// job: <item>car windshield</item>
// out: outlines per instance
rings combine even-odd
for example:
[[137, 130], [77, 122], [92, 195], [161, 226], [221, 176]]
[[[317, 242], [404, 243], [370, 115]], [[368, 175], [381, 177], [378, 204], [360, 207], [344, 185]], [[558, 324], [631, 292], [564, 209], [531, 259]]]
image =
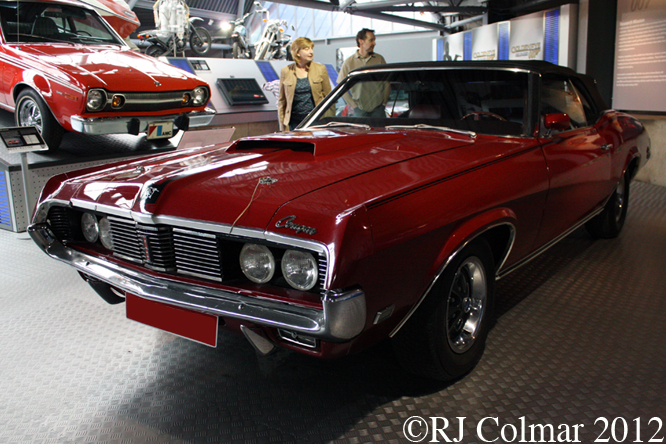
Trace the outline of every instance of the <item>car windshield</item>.
[[325, 126], [330, 128], [347, 126], [408, 128], [412, 127], [425, 130], [443, 130], [452, 129], [483, 134], [510, 135], [525, 135], [528, 73], [506, 70], [462, 69], [435, 69], [398, 70], [369, 72], [350, 76], [349, 80], [334, 91], [331, 97], [321, 104], [299, 129]]
[[32, 43], [65, 43], [88, 44], [122, 44], [99, 17], [98, 15], [85, 8], [54, 3], [26, 2], [0, 3], [0, 17], [3, 34], [7, 43], [27, 42]]

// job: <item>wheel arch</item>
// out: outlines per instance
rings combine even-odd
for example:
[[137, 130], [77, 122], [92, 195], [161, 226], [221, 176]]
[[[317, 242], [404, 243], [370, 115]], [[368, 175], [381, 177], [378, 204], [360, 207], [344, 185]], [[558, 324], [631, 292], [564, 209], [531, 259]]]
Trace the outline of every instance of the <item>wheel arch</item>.
[[[63, 125], [63, 121], [61, 121], [53, 110], [53, 104], [50, 99], [52, 90], [46, 79], [41, 78], [48, 88], [41, 88], [37, 83], [31, 84], [24, 82], [17, 83], [12, 91], [12, 94], [14, 102], [14, 110], [16, 113], [17, 100], [20, 94], [24, 91], [29, 89], [36, 93], [43, 100], [54, 119], [61, 125]], [[47, 94], [43, 93], [47, 90]]]
[[406, 315], [391, 332], [389, 336], [393, 337], [405, 324], [426, 298], [449, 265], [465, 247], [476, 241], [482, 240], [488, 243], [493, 255], [495, 279], [497, 277], [497, 273], [504, 263], [510, 252], [514, 242], [515, 236], [516, 217], [514, 212], [507, 208], [499, 208], [480, 214], [460, 225], [450, 234], [441, 250], [434, 267], [435, 272], [426, 290]]

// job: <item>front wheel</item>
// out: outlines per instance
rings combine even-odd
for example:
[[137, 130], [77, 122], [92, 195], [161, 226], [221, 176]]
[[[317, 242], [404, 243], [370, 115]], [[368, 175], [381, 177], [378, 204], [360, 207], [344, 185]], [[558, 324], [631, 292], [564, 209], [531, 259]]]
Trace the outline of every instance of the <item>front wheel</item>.
[[473, 369], [479, 361], [483, 353], [493, 314], [494, 288], [494, 266], [493, 255], [487, 242], [478, 240], [465, 247], [446, 268], [421, 305], [399, 332], [393, 337], [393, 347], [404, 368], [410, 372], [431, 379], [447, 381], [459, 378]]
[[39, 131], [49, 148], [49, 151], [54, 151], [58, 149], [62, 140], [65, 130], [54, 117], [50, 109], [46, 103], [38, 93], [30, 89], [25, 89], [18, 95], [15, 112], [15, 121], [17, 126], [34, 126]]
[[266, 54], [268, 50], [269, 44], [264, 40], [265, 41], [261, 41], [259, 45], [256, 49], [254, 60], [265, 60]]
[[628, 210], [630, 181], [627, 174], [623, 175], [612, 195], [606, 204], [602, 212], [586, 223], [585, 228], [594, 238], [604, 238], [608, 239], [617, 237], [620, 233], [624, 224]]
[[210, 32], [206, 29], [202, 27], [195, 27], [193, 31], [190, 36], [190, 47], [195, 54], [199, 56], [202, 56], [206, 54], [210, 51], [212, 44], [212, 38]]

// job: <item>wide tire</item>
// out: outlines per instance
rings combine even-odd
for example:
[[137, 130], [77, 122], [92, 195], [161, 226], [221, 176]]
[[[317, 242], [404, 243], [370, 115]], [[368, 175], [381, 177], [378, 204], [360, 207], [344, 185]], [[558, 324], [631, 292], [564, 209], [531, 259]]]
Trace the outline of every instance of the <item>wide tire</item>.
[[421, 305], [399, 332], [394, 337], [392, 341], [394, 350], [404, 368], [411, 373], [431, 379], [446, 381], [454, 380], [466, 374], [476, 366], [484, 353], [486, 339], [492, 323], [495, 281], [493, 255], [487, 242], [478, 239], [463, 249], [446, 268]]
[[237, 42], [233, 42], [232, 47], [232, 56], [234, 59], [238, 59], [243, 58], [242, 55], [242, 49], [240, 48], [240, 44]]
[[606, 204], [602, 212], [586, 223], [585, 228], [594, 238], [604, 238], [608, 239], [617, 237], [620, 233], [624, 224], [628, 210], [629, 198], [630, 181], [626, 174], [625, 174], [620, 181], [612, 195]]
[[210, 32], [206, 29], [202, 27], [196, 27], [191, 34], [189, 39], [190, 43], [190, 47], [195, 54], [199, 56], [203, 56], [207, 54], [210, 50], [212, 45], [212, 38]]
[[162, 46], [153, 44], [146, 49], [145, 54], [152, 57], [159, 57], [165, 54], [167, 52], [166, 51]]
[[35, 126], [48, 146], [50, 152], [57, 150], [61, 143], [65, 130], [54, 117], [50, 109], [46, 103], [38, 93], [31, 89], [24, 89], [18, 96], [15, 111], [15, 121], [17, 126]]

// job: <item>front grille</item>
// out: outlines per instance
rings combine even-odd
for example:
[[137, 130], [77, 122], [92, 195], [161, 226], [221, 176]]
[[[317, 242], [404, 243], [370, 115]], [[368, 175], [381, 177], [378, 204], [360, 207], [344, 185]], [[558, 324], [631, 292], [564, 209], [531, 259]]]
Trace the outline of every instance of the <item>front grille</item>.
[[177, 272], [188, 275], [210, 279], [218, 281], [222, 281], [223, 276], [222, 271], [222, 263], [218, 239], [216, 235], [212, 234], [185, 230], [175, 228], [173, 232], [176, 268]]
[[[156, 271], [193, 277], [218, 282], [230, 282], [240, 279], [245, 279], [240, 267], [239, 256], [245, 240], [216, 233], [187, 229], [165, 225], [156, 225], [142, 224], [127, 218], [97, 214], [98, 219], [106, 217], [109, 222], [113, 244], [113, 256]], [[65, 242], [73, 241], [85, 242], [80, 234], [81, 212], [70, 208], [55, 206], [50, 209], [48, 220], [51, 228], [58, 238]], [[324, 292], [327, 267], [326, 256], [314, 253], [318, 263], [319, 281], [313, 292]], [[267, 244], [276, 259], [278, 271], [283, 253], [288, 247], [281, 245]], [[284, 279], [276, 273], [276, 277], [270, 283], [275, 285], [290, 288]]]
[[73, 237], [73, 233], [72, 226], [74, 221], [72, 213], [68, 211], [66, 207], [53, 207], [49, 213], [48, 221], [51, 229], [58, 238], [62, 240], [71, 240]]
[[145, 263], [145, 248], [142, 242], [140, 242], [136, 228], [136, 224], [132, 221], [113, 217], [109, 217], [109, 219], [114, 247], [114, 255], [133, 262], [141, 263]]
[[[184, 107], [182, 102], [184, 91], [172, 91], [168, 92], [144, 93], [120, 92], [107, 92], [109, 101], [103, 111], [141, 112], [144, 111], [160, 111], [173, 109], [178, 110]], [[124, 105], [118, 109], [111, 108], [111, 98], [116, 94], [122, 95], [125, 99]]]

